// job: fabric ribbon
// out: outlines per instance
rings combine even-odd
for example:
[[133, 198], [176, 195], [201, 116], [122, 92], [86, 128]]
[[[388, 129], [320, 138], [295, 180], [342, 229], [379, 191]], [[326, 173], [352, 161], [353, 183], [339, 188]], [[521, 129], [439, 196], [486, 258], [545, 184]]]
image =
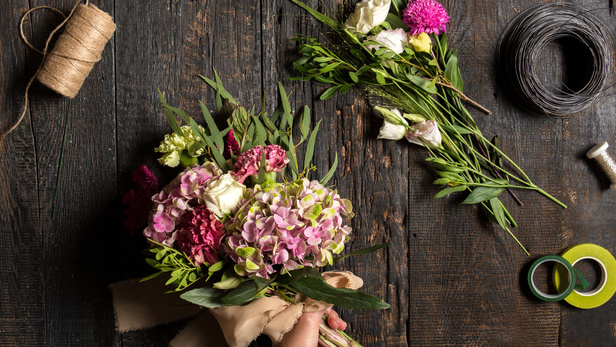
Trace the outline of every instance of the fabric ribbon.
[[[110, 285], [116, 318], [116, 326], [119, 333], [147, 328], [180, 320], [195, 317], [169, 344], [173, 347], [216, 347], [220, 346], [245, 347], [261, 334], [266, 334], [276, 343], [281, 341], [285, 333], [291, 330], [301, 315], [305, 312], [320, 311], [332, 305], [308, 298], [300, 294], [295, 297], [296, 304], [292, 304], [276, 296], [259, 298], [244, 306], [231, 306], [212, 309], [206, 309], [187, 302], [180, 298], [178, 293], [164, 294], [168, 289], [161, 280], [154, 279], [149, 281], [129, 280]], [[359, 289], [363, 284], [362, 279], [347, 271], [340, 272], [326, 272], [322, 274], [328, 284], [338, 288]]]

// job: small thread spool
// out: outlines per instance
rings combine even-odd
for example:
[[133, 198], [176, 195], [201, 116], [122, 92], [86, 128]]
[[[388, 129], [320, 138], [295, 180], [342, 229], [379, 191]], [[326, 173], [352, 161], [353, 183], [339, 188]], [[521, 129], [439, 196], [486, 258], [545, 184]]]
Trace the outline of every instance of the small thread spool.
[[591, 159], [595, 159], [603, 169], [611, 181], [610, 190], [616, 190], [616, 164], [609, 154], [606, 151], [609, 146], [608, 142], [602, 142], [594, 147], [586, 153], [587, 157]]
[[74, 98], [96, 62], [100, 60], [103, 49], [115, 31], [116, 27], [112, 17], [92, 4], [78, 6], [67, 23], [64, 31], [59, 37], [53, 49], [47, 56], [43, 65], [37, 75], [37, 79], [43, 84], [60, 94], [70, 98]]

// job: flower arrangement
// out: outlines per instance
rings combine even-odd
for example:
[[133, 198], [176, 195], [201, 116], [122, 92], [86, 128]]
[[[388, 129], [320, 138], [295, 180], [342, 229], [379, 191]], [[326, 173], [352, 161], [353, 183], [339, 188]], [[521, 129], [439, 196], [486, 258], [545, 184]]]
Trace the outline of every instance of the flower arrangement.
[[498, 148], [497, 139], [489, 140], [482, 134], [464, 103], [470, 104], [489, 114], [488, 110], [470, 99], [463, 92], [463, 83], [459, 67], [457, 51], [449, 48], [447, 42], [447, 26], [450, 20], [445, 8], [435, 0], [363, 0], [356, 4], [354, 12], [344, 21], [337, 21], [313, 9], [299, 0], [291, 0], [335, 31], [344, 41], [339, 45], [323, 45], [315, 38], [297, 36], [294, 40], [299, 41], [302, 57], [293, 64], [301, 76], [298, 80], [314, 80], [331, 85], [321, 96], [322, 101], [347, 91], [354, 86], [359, 86], [384, 106], [374, 107], [385, 121], [379, 133], [380, 139], [399, 140], [405, 138], [410, 142], [426, 147], [430, 156], [427, 160], [433, 165], [438, 176], [434, 184], [443, 188], [434, 197], [439, 198], [458, 192], [469, 193], [462, 204], [478, 204], [485, 210], [488, 217], [511, 235], [528, 255], [526, 250], [510, 230], [517, 225], [499, 197], [506, 189], [517, 202], [521, 204], [512, 188], [535, 190], [566, 209], [564, 204], [533, 183], [517, 164]]
[[[258, 115], [244, 108], [225, 90], [217, 74], [216, 81], [199, 76], [215, 90], [219, 114], [228, 117], [226, 129], [220, 130], [206, 106], [200, 102], [206, 126], [202, 126], [180, 109], [169, 106], [161, 92], [160, 97], [168, 121], [174, 132], [167, 135], [155, 151], [161, 153], [159, 163], [171, 167], [184, 167], [177, 177], [159, 191], [155, 177], [144, 167], [138, 169], [134, 178], [137, 188], [127, 194], [127, 217], [144, 205], [138, 198], [152, 193], [144, 234], [151, 246], [146, 261], [157, 271], [143, 280], [164, 276], [171, 292], [182, 292], [181, 299], [211, 309], [245, 306], [262, 298], [278, 297], [288, 304], [302, 303], [307, 298], [346, 308], [388, 309], [388, 305], [377, 298], [359, 291], [329, 285], [327, 273], [322, 274], [317, 270], [350, 255], [373, 252], [388, 245], [382, 244], [341, 257], [352, 230], [346, 221], [353, 216], [351, 201], [341, 197], [336, 190], [326, 185], [337, 167], [337, 156], [329, 171], [320, 181], [307, 179], [308, 174], [315, 168], [310, 163], [314, 154], [318, 124], [311, 131], [309, 109], [305, 107], [299, 121], [295, 122], [284, 88], [279, 84], [281, 107], [269, 118], [263, 105]], [[336, 339], [345, 345], [357, 344], [349, 336], [321, 325], [322, 341], [326, 344]], [[302, 143], [307, 144], [302, 167], [298, 161], [296, 149]], [[300, 140], [296, 145], [292, 136], [295, 123], [299, 123]], [[180, 127], [176, 116], [187, 124]], [[227, 336], [228, 341], [236, 338]]]

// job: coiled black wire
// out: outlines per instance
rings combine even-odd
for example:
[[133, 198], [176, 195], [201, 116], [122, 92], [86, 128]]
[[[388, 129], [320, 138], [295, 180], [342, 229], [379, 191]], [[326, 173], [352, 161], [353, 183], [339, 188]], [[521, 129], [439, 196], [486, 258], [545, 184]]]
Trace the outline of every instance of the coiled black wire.
[[[551, 3], [530, 8], [521, 13], [507, 26], [497, 48], [498, 72], [506, 89], [527, 109], [538, 113], [559, 116], [566, 116], [580, 114], [597, 103], [613, 83], [614, 77], [613, 55], [614, 49], [610, 32], [594, 14], [575, 5]], [[557, 41], [575, 45], [574, 51], [581, 50], [575, 54], [584, 54], [587, 58], [589, 66], [578, 66], [578, 74], [586, 72], [586, 76], [573, 76], [578, 79], [583, 78], [581, 85], [574, 87], [570, 86], [550, 87], [542, 83], [538, 74], [538, 63], [547, 46]]]

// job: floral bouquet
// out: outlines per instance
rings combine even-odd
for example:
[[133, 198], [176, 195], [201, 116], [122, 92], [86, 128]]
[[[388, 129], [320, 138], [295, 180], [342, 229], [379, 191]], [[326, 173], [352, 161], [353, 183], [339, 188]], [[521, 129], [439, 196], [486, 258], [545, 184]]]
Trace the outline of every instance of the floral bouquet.
[[313, 79], [331, 85], [321, 96], [322, 100], [347, 92], [353, 86], [360, 86], [379, 103], [389, 105], [375, 107], [384, 121], [378, 137], [382, 139], [399, 140], [405, 138], [410, 142], [426, 147], [431, 155], [427, 160], [433, 165], [438, 176], [434, 184], [443, 188], [434, 197], [439, 198], [458, 192], [469, 193], [462, 204], [479, 204], [491, 220], [498, 223], [527, 252], [509, 229], [517, 224], [498, 197], [506, 190], [521, 204], [511, 188], [535, 190], [565, 208], [564, 204], [534, 184], [518, 165], [498, 148], [497, 139], [489, 140], [482, 134], [464, 104], [470, 104], [489, 114], [488, 110], [470, 99], [463, 92], [463, 83], [459, 68], [457, 51], [448, 48], [446, 31], [450, 18], [442, 5], [434, 0], [363, 0], [355, 5], [355, 11], [342, 20], [335, 20], [297, 0], [291, 0], [330, 28], [342, 38], [342, 44], [323, 45], [315, 38], [299, 36], [301, 58], [293, 64], [302, 76], [294, 79], [305, 80]]
[[[279, 84], [281, 107], [269, 118], [263, 105], [257, 115], [243, 107], [225, 90], [217, 74], [215, 81], [199, 76], [216, 91], [218, 113], [228, 118], [226, 129], [220, 130], [206, 106], [200, 103], [205, 123], [203, 127], [181, 110], [168, 105], [161, 92], [160, 98], [173, 133], [167, 135], [155, 151], [161, 153], [160, 163], [167, 166], [185, 168], [161, 191], [156, 191], [155, 179], [144, 166], [136, 176], [142, 191], [152, 193], [146, 228], [142, 231], [151, 245], [146, 261], [158, 271], [143, 280], [163, 276], [171, 292], [181, 292], [181, 298], [191, 303], [209, 308], [220, 323], [227, 342], [233, 346], [245, 346], [263, 331], [278, 341], [292, 326], [303, 311], [316, 310], [329, 303], [345, 308], [381, 309], [390, 307], [379, 299], [356, 290], [362, 280], [349, 273], [322, 273], [317, 270], [344, 258], [341, 254], [351, 234], [351, 228], [344, 220], [353, 217], [352, 204], [326, 185], [336, 169], [337, 157], [328, 173], [320, 181], [307, 179], [308, 173], [316, 168], [311, 165], [319, 123], [311, 132], [309, 108], [305, 107], [298, 122], [293, 117], [284, 88]], [[325, 346], [346, 346], [357, 345], [350, 337], [321, 324], [321, 343]], [[246, 328], [253, 323], [241, 317], [249, 310], [251, 317], [260, 309], [264, 316], [253, 328]], [[303, 143], [307, 144], [302, 164], [297, 160], [296, 147]], [[124, 201], [134, 206], [138, 193], [131, 190]], [[383, 244], [350, 254], [366, 254], [387, 245]], [[298, 123], [300, 139], [294, 144], [293, 132]], [[127, 216], [133, 215], [138, 208], [129, 208]], [[180, 126], [175, 116], [180, 117], [187, 125]]]

